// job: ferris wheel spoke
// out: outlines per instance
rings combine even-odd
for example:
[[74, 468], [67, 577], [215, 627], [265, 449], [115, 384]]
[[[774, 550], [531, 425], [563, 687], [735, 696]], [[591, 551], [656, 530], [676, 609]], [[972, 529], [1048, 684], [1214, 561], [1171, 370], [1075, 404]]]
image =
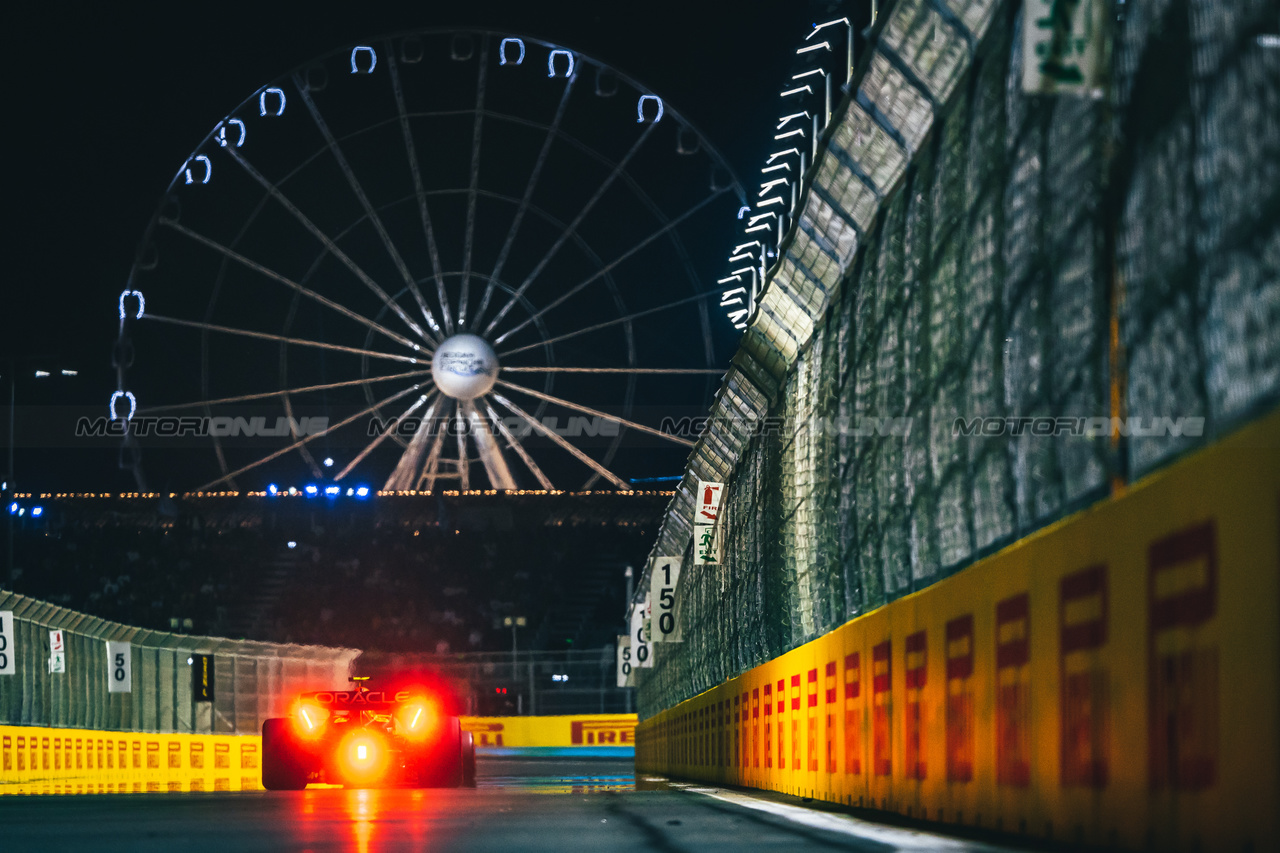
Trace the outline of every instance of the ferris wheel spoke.
[[491, 487], [500, 490], [515, 490], [517, 486], [513, 478], [508, 465], [484, 418], [478, 411], [472, 401], [465, 401], [462, 407], [471, 426], [472, 435]]
[[259, 172], [234, 148], [228, 147], [226, 152], [305, 228], [322, 243], [329, 252], [342, 263], [418, 336], [437, 345], [440, 341], [425, 330], [405, 312], [401, 306], [396, 302], [326, 234], [286, 197], [278, 187]]
[[505, 373], [567, 373], [590, 374], [623, 374], [627, 375], [640, 374], [667, 375], [722, 375], [724, 370], [717, 368], [657, 368], [611, 367], [602, 368], [557, 366], [502, 366], [501, 371]]
[[622, 490], [631, 491], [631, 486], [562, 437], [558, 435], [504, 396], [495, 392], [491, 392], [491, 396], [498, 402], [524, 421], [535, 431], [543, 435], [568, 452], [592, 470], [612, 483]]
[[470, 490], [470, 472], [467, 449], [465, 415], [460, 403], [455, 409], [457, 425], [455, 430], [456, 434], [458, 455], [457, 460], [457, 472], [460, 482], [460, 490], [465, 491]]
[[720, 296], [720, 292], [705, 292], [637, 312], [610, 320], [529, 344], [496, 353], [501, 358], [538, 348], [602, 329], [630, 322], [645, 316], [689, 304], [694, 302]]
[[282, 396], [302, 394], [385, 381], [389, 381], [429, 375], [431, 370], [420, 370], [400, 373], [281, 390], [192, 402], [140, 408], [136, 414], [151, 414], [160, 412], [252, 401]]
[[538, 263], [486, 327], [483, 334], [487, 336], [516, 304], [518, 300], [567, 241], [617, 178], [621, 175], [630, 161], [643, 145], [657, 125], [651, 122], [638, 137], [626, 154], [621, 158], [604, 181], [552, 245]]
[[475, 113], [473, 124], [470, 172], [465, 226], [464, 249], [464, 259], [460, 291], [458, 313], [458, 326], [465, 329], [469, 295], [469, 288], [472, 269], [481, 144], [487, 76], [487, 62], [489, 41], [487, 37], [481, 40]]
[[678, 437], [644, 425], [579, 404], [524, 386], [498, 379], [497, 384], [553, 404], [594, 417], [598, 417], [641, 432], [665, 439], [674, 443], [692, 447], [696, 443], [691, 440]]
[[316, 126], [370, 222], [377, 233], [385, 249], [431, 328], [438, 336], [442, 330], [424, 300], [406, 264], [369, 199], [366, 192], [306, 87], [295, 74], [295, 85]]
[[161, 219], [161, 224], [267, 277], [277, 281], [304, 296], [330, 308], [347, 317], [415, 351], [423, 351], [422, 346], [368, 318], [328, 298], [321, 295], [283, 275], [173, 220]]
[[409, 356], [388, 353], [286, 336], [270, 333], [247, 330], [196, 321], [185, 320], [148, 313], [143, 315], [142, 319], [245, 337], [279, 342], [293, 345], [324, 349], [371, 357], [415, 364], [423, 363], [420, 359]]
[[[395, 418], [338, 473], [333, 478], [335, 482], [340, 481], [348, 474], [388, 437], [392, 434], [397, 426], [430, 399], [438, 396], [438, 391], [420, 396], [400, 415]], [[430, 420], [431, 410], [429, 407], [425, 419]]]
[[393, 50], [387, 49], [388, 66], [399, 117], [399, 121], [420, 215], [427, 242], [442, 320], [446, 334], [452, 334], [455, 330], [444, 285], [443, 269], [432, 221], [428, 207], [414, 140], [409, 122], [399, 75], [398, 63]]
[[423, 425], [414, 435], [405, 451], [399, 458], [395, 467], [383, 486], [384, 490], [392, 491], [401, 490], [410, 490], [413, 486], [413, 479], [416, 475], [431, 434], [430, 425], [442, 398], [439, 394], [435, 394], [423, 420]]
[[507, 441], [508, 445], [524, 463], [543, 488], [549, 491], [554, 489], [554, 485], [507, 427], [500, 416], [486, 400], [485, 409], [488, 416], [498, 433]]
[[427, 491], [434, 491], [435, 484], [438, 477], [439, 463], [443, 448], [444, 439], [447, 433], [447, 424], [452, 416], [451, 414], [442, 419], [441, 427], [437, 430], [425, 465], [416, 484], [420, 490], [423, 483], [427, 484]]
[[616, 258], [527, 318], [498, 336], [493, 341], [495, 346], [543, 316], [594, 282], [607, 275], [618, 266], [657, 239], [673, 230], [690, 217], [728, 190], [723, 188], [713, 192], [674, 219], [666, 223]]
[[530, 203], [553, 142], [556, 140], [577, 75], [568, 78], [555, 114], [549, 127], [531, 173], [524, 192], [494, 266], [493, 271], [483, 293], [481, 301], [473, 323], [478, 325], [487, 309], [494, 290], [494, 283], [500, 279], [501, 273]]
[[331, 433], [367, 415], [381, 407], [421, 389], [422, 385], [416, 384], [380, 400], [360, 411], [324, 429], [301, 438], [284, 447], [279, 449], [256, 461], [228, 473], [197, 488], [196, 491], [208, 490], [213, 486], [232, 479], [294, 450], [304, 447], [312, 441]]

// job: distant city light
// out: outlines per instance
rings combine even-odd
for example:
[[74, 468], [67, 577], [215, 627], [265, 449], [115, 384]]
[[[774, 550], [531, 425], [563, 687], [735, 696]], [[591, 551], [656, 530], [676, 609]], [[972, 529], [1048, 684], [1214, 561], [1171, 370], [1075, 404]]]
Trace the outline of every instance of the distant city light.
[[43, 507], [37, 506], [32, 508], [32, 513], [31, 513], [33, 517], [38, 517], [42, 516], [43, 512]]
[[48, 371], [36, 370], [35, 375], [36, 378], [42, 378], [47, 377], [51, 374]]
[[12, 502], [9, 507], [9, 514], [17, 514], [19, 510], [19, 504], [16, 502]]
[[296, 549], [297, 546], [297, 542], [292, 540], [287, 542], [288, 549]]
[[288, 492], [291, 496], [295, 496], [299, 493], [296, 487], [290, 486]]
[[356, 496], [363, 498], [368, 496], [370, 491], [368, 486], [361, 486], [356, 489]]
[[323, 461], [324, 467], [332, 467], [334, 464], [334, 460], [330, 457], [326, 457]]
[[318, 494], [319, 490], [317, 486], [313, 484], [308, 484], [304, 490], [308, 496], [314, 496]]
[[272, 496], [276, 496], [279, 491], [278, 487], [274, 484], [270, 484], [267, 488], [267, 492]]
[[74, 376], [78, 375], [78, 371], [65, 369], [62, 369], [60, 372], [62, 376]]
[[325, 487], [324, 491], [327, 496], [335, 496], [339, 495], [341, 491], [340, 487], [335, 485]]
[[567, 682], [569, 679], [569, 674], [552, 674], [552, 682]]

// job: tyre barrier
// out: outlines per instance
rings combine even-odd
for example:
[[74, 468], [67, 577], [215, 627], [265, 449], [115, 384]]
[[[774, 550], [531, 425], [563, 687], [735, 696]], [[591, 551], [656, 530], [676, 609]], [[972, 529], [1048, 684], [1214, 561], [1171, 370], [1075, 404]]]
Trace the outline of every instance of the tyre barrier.
[[909, 597], [898, 600], [638, 724], [636, 771], [778, 791], [925, 820], [1111, 847], [1198, 850], [1280, 850], [1280, 591], [1280, 413], [1273, 413], [1220, 442]]
[[0, 794], [71, 794], [262, 790], [260, 775], [261, 744], [258, 736], [182, 734], [148, 734], [45, 727], [0, 726]]

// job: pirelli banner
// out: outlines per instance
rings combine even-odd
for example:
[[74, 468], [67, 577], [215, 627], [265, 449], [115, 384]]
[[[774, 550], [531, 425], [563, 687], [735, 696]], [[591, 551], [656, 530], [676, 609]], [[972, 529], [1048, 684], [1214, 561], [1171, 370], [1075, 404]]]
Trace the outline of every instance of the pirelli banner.
[[462, 717], [461, 722], [463, 729], [474, 733], [476, 746], [481, 755], [522, 754], [572, 754], [631, 755], [634, 750], [634, 734], [637, 718], [635, 714], [597, 714], [591, 715], [501, 717]]
[[22, 795], [260, 790], [260, 736], [143, 733], [26, 726], [0, 726], [0, 795], [15, 794]]
[[1274, 414], [1112, 498], [1045, 529], [912, 596], [901, 599], [641, 723], [637, 728], [637, 771], [776, 790], [951, 824], [1027, 833], [1069, 843], [1125, 848], [1201, 850], [1280, 849], [1280, 505], [1280, 414]]

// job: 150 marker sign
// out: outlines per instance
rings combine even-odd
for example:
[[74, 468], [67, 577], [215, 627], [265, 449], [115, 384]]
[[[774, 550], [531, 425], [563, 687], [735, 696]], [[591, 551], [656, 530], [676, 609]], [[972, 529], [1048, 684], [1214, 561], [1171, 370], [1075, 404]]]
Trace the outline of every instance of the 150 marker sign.
[[654, 562], [650, 577], [651, 582], [650, 595], [652, 605], [651, 642], [682, 642], [682, 634], [677, 607], [676, 593], [681, 569], [682, 557], [659, 557]]
[[646, 623], [646, 607], [644, 603], [633, 604], [630, 619], [630, 636], [633, 667], [644, 668], [652, 668], [652, 650], [649, 644], [649, 638]]

